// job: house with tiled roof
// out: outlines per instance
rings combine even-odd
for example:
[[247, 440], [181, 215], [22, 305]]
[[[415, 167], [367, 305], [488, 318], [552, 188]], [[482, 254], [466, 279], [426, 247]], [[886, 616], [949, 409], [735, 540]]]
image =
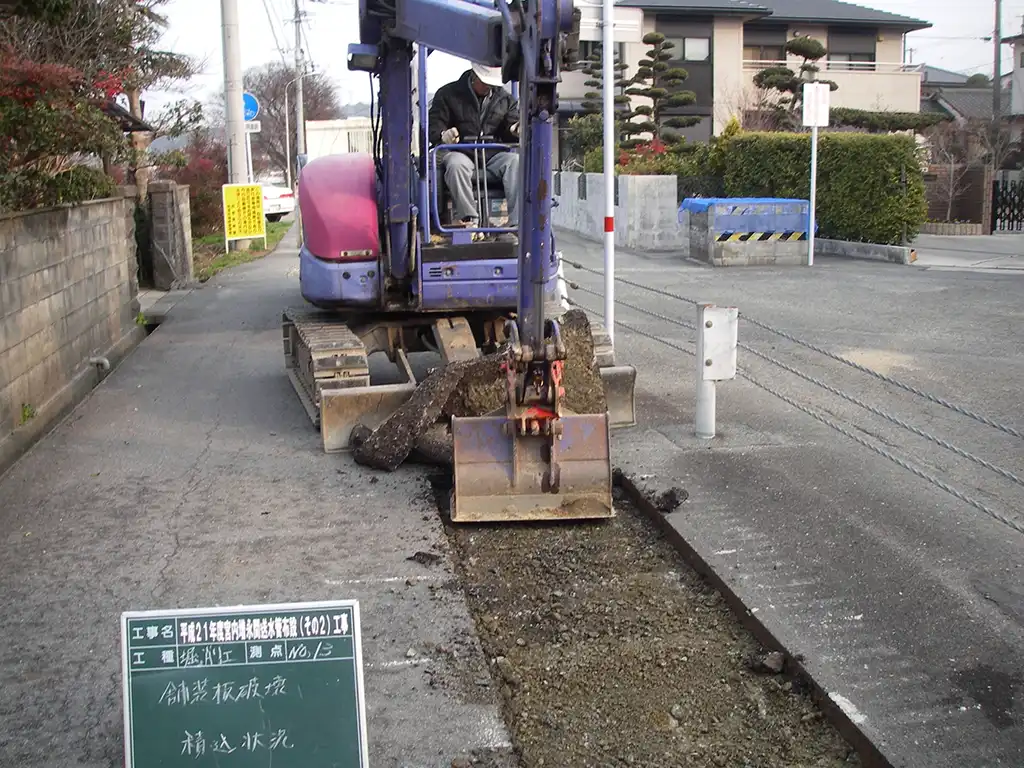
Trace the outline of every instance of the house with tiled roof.
[[[787, 56], [784, 46], [793, 37], [812, 36], [824, 44], [829, 54], [819, 63], [821, 78], [835, 81], [839, 89], [832, 93], [832, 106], [869, 110], [917, 112], [921, 109], [921, 66], [904, 64], [905, 35], [932, 26], [926, 21], [836, 0], [616, 0], [615, 31], [620, 61], [630, 65], [629, 76], [648, 48], [640, 40], [647, 32], [661, 32], [672, 42], [678, 58], [669, 65], [683, 68], [689, 73], [685, 88], [696, 93], [696, 103], [677, 112], [700, 118], [699, 124], [682, 132], [691, 140], [705, 140], [718, 133], [732, 116], [741, 114], [757, 97], [753, 82], [754, 74], [768, 66], [785, 65], [798, 72], [802, 59]], [[579, 72], [567, 72], [559, 89], [560, 113], [563, 118], [581, 111], [587, 76]], [[582, 3], [581, 52], [586, 57], [599, 47], [601, 6], [599, 0]]]

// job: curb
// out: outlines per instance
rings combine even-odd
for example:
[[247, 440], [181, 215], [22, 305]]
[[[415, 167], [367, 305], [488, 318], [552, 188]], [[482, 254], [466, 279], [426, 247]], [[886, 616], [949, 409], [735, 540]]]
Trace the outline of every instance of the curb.
[[812, 693], [812, 698], [827, 719], [850, 744], [857, 753], [864, 768], [895, 768], [872, 741], [829, 696], [826, 691], [801, 663], [757, 617], [743, 601], [704, 559], [650, 502], [626, 473], [621, 470], [615, 473], [620, 479], [620, 486], [636, 506], [665, 536], [686, 561], [722, 595], [729, 607], [745, 628], [749, 630], [763, 647], [770, 651], [780, 651], [785, 657], [784, 674], [805, 684]]

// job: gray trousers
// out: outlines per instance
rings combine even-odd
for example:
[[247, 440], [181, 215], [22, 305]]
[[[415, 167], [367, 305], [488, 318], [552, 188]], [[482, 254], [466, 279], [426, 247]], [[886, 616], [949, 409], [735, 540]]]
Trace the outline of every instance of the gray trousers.
[[[475, 220], [479, 218], [474, 179], [475, 164], [472, 158], [465, 153], [450, 151], [441, 160], [445, 183], [453, 200], [455, 219], [459, 220], [470, 218]], [[508, 212], [508, 227], [518, 226], [518, 190], [519, 156], [514, 152], [501, 152], [487, 160], [486, 169], [488, 181], [502, 181], [504, 189]]]

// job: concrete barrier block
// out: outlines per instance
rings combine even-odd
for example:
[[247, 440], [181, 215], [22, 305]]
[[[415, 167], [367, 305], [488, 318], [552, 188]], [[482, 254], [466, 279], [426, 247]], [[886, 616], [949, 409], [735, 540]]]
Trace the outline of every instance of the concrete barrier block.
[[911, 247], [824, 239], [815, 239], [815, 256], [835, 257], [887, 262], [906, 265], [913, 262]]

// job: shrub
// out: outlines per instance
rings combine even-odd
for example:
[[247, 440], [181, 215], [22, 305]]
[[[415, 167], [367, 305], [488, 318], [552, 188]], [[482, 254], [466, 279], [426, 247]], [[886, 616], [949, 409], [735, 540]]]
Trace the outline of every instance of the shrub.
[[[197, 129], [191, 134], [189, 144], [172, 163], [161, 169], [161, 176], [189, 187], [191, 220], [193, 235], [197, 237], [223, 230], [222, 185], [229, 183], [225, 145], [207, 129]], [[168, 162], [173, 158], [169, 155], [163, 159]]]
[[[905, 230], [908, 240], [916, 236], [927, 214], [924, 182], [914, 137], [904, 135], [874, 135], [847, 133], [829, 133], [819, 136], [817, 215], [821, 237], [886, 244], [901, 244]], [[731, 137], [723, 157], [725, 192], [729, 197], [777, 197], [806, 199], [809, 195], [810, 138], [807, 134], [749, 133]], [[901, 178], [903, 173], [906, 177], [905, 190]]]
[[[720, 178], [712, 172], [712, 151], [706, 144], [691, 144], [681, 143], [667, 146], [657, 141], [652, 141], [640, 145], [631, 151], [619, 151], [615, 168], [616, 174], [637, 175], [673, 175], [677, 177], [677, 189], [678, 203], [687, 197], [702, 196], [720, 196], [723, 190]], [[585, 173], [603, 173], [603, 156], [600, 146], [586, 155], [584, 165]]]
[[51, 207], [119, 196], [118, 187], [112, 178], [99, 169], [83, 166], [74, 166], [55, 174], [35, 168], [24, 168], [0, 175], [0, 210], [17, 211]]
[[7, 46], [0, 49], [0, 210], [21, 210], [77, 202], [109, 196], [116, 188], [113, 181], [97, 170], [82, 166], [79, 159], [91, 155], [114, 160], [124, 150], [124, 139], [119, 127], [98, 106], [120, 85], [104, 72], [91, 79], [69, 67], [52, 64], [37, 64], [21, 57]]

